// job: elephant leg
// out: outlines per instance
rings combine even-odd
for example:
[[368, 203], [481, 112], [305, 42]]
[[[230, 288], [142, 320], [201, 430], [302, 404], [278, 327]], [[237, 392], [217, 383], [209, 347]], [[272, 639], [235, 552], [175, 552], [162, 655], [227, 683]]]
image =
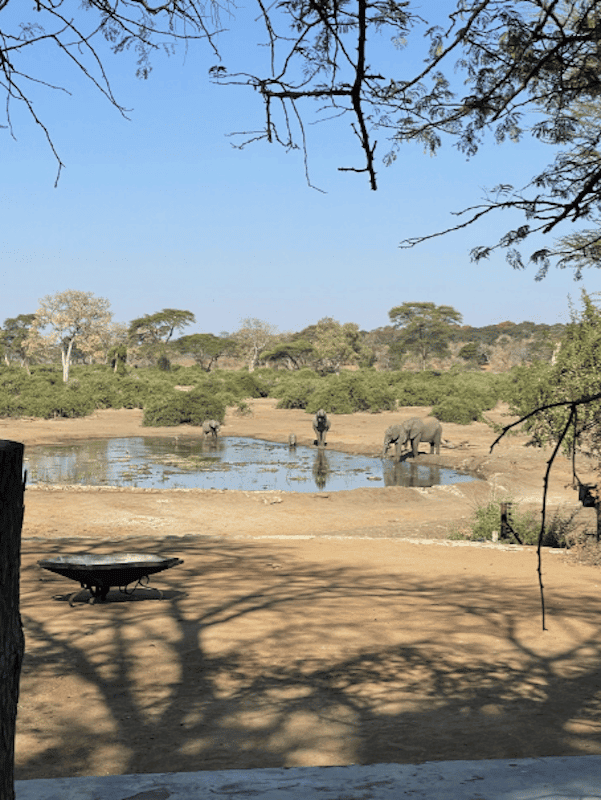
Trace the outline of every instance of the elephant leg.
[[412, 441], [412, 453], [414, 458], [418, 457], [419, 446], [421, 439], [421, 438], [418, 434]]
[[401, 444], [399, 440], [398, 439], [395, 443], [395, 458], [396, 462], [401, 460], [401, 455], [402, 449]]

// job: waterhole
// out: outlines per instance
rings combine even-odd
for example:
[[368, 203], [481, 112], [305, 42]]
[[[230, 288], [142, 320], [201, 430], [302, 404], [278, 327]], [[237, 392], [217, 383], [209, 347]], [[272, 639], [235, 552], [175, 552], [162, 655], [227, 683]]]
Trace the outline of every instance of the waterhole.
[[242, 437], [220, 437], [214, 441], [180, 437], [133, 437], [79, 442], [66, 445], [49, 445], [26, 448], [25, 460], [29, 484], [108, 486], [152, 488], [189, 488], [247, 490], [279, 490], [301, 492], [348, 490], [364, 487], [391, 486], [428, 486], [474, 480], [473, 476], [431, 465], [420, 465], [412, 461], [394, 464], [392, 460], [300, 446], [292, 449], [287, 445]]

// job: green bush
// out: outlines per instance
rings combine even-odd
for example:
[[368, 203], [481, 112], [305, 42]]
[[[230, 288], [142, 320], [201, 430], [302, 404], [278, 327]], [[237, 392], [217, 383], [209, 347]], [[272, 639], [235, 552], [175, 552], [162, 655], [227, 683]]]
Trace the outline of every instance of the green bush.
[[466, 401], [459, 398], [448, 398], [432, 407], [432, 415], [443, 422], [467, 425], [474, 421], [481, 419], [481, 413], [482, 409], [474, 402]]
[[402, 372], [392, 373], [392, 390], [401, 406], [431, 406], [440, 405], [450, 398], [461, 399], [464, 404], [472, 403], [481, 410], [493, 409], [504, 396], [506, 381], [505, 377], [484, 373], [467, 371], [463, 368], [459, 370], [453, 369], [445, 373], [430, 372], [412, 373]]
[[44, 418], [48, 419], [57, 417], [72, 418], [90, 415], [95, 409], [94, 398], [77, 387], [45, 385], [39, 392], [24, 393], [16, 400], [13, 407], [13, 416], [20, 416]]
[[[466, 531], [453, 533], [450, 538], [474, 540], [492, 540], [494, 532], [500, 533], [501, 523], [501, 500], [492, 500], [485, 504], [477, 507]], [[540, 515], [530, 510], [521, 510], [516, 503], [512, 503], [509, 519], [511, 525], [518, 535], [523, 545], [534, 545], [538, 544], [540, 529]], [[564, 515], [557, 511], [547, 522], [541, 546], [554, 548], [567, 547], [567, 539], [572, 531], [574, 514]], [[511, 537], [510, 541], [516, 543], [515, 538]]]
[[392, 390], [400, 406], [430, 406], [447, 397], [448, 389], [445, 385], [443, 376], [431, 372], [413, 373], [399, 371], [394, 374]]
[[329, 375], [323, 378], [314, 391], [309, 395], [306, 408], [309, 413], [315, 413], [319, 408], [323, 408], [330, 413], [339, 414], [348, 414], [360, 411], [368, 411], [374, 413], [384, 410], [393, 410], [396, 406], [396, 399], [385, 377], [374, 370], [365, 370], [355, 372], [345, 371], [338, 375]]
[[307, 369], [303, 369], [296, 372], [290, 372], [282, 373], [280, 379], [271, 387], [270, 396], [280, 398], [276, 408], [302, 409], [306, 409], [312, 394], [325, 379], [318, 376], [313, 370]]
[[155, 398], [144, 407], [143, 420], [143, 425], [156, 427], [165, 426], [174, 426], [182, 424], [188, 424], [199, 426], [207, 419], [215, 419], [222, 423], [225, 415], [225, 405], [214, 396], [196, 390], [191, 392], [173, 391], [161, 398]]

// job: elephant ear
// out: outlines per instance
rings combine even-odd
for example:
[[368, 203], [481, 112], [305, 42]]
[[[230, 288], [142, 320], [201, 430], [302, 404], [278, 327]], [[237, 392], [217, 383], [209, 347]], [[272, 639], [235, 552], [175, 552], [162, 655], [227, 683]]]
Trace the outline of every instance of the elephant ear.
[[422, 420], [416, 419], [414, 420], [410, 420], [406, 427], [406, 429], [410, 437], [410, 438], [414, 438], [417, 434], [423, 432], [423, 425]]

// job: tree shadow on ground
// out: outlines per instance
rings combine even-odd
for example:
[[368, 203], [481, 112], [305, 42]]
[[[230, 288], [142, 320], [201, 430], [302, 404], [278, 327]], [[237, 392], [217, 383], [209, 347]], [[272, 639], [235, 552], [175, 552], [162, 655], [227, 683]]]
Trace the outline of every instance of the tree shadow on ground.
[[404, 573], [401, 565], [377, 572], [290, 559], [272, 544], [187, 538], [165, 542], [128, 542], [128, 549], [183, 557], [184, 564], [160, 575], [166, 599], [70, 606], [52, 598], [52, 589], [65, 588], [64, 579], [41, 576], [36, 560], [62, 551], [110, 552], [110, 543], [68, 542], [23, 543], [22, 612], [27, 641], [18, 718], [17, 779], [87, 775], [384, 762], [415, 763], [427, 760], [504, 758], [601, 753], [601, 601], [597, 596], [554, 593], [549, 609], [556, 634], [532, 634], [539, 613], [537, 593], [529, 586], [464, 575], [437, 581]]

